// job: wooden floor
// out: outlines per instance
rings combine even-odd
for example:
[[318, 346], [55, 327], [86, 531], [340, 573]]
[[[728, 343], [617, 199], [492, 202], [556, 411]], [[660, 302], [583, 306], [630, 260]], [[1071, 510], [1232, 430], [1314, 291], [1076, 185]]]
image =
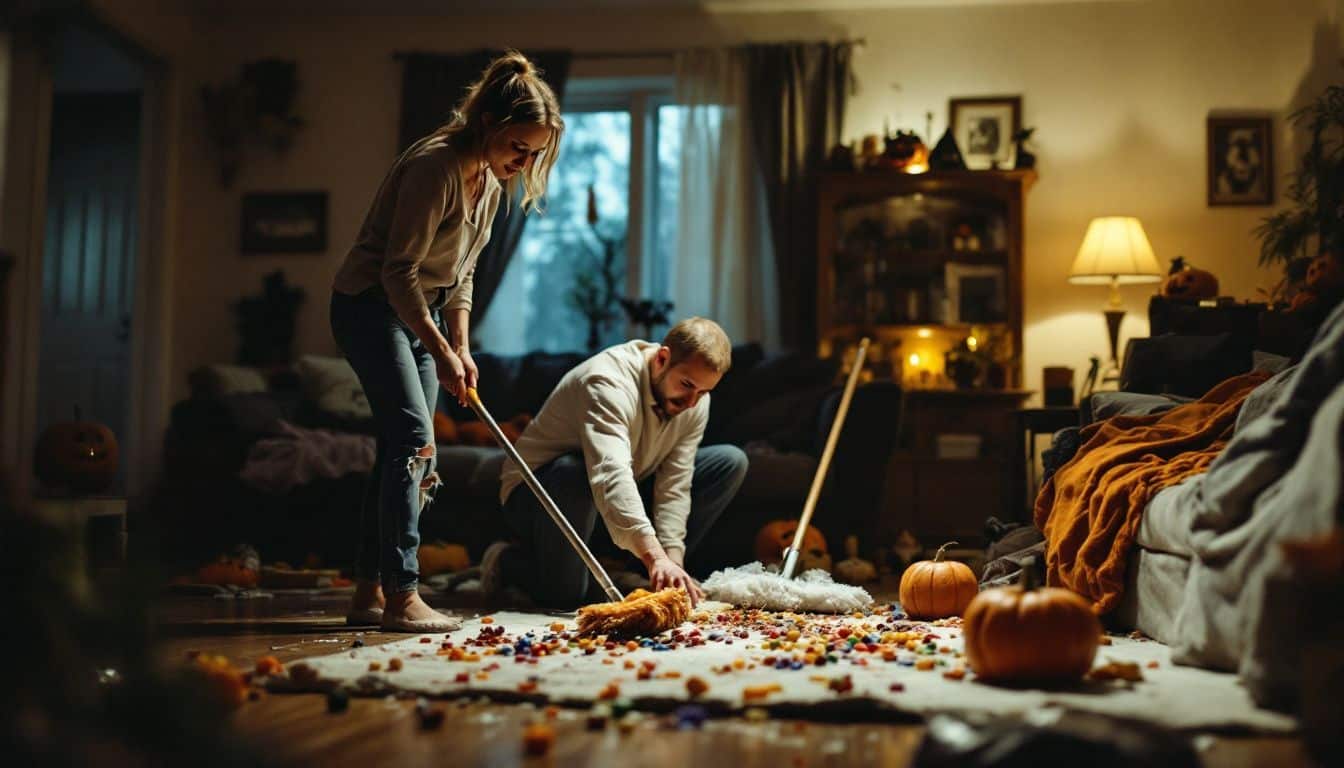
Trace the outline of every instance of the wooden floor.
[[[445, 723], [435, 730], [422, 730], [410, 700], [351, 699], [349, 711], [329, 715], [323, 695], [266, 695], [241, 707], [234, 716], [237, 733], [283, 764], [335, 766], [501, 765], [594, 766], [733, 766], [769, 768], [844, 765], [909, 766], [923, 735], [923, 725], [875, 724], [834, 725], [778, 720], [754, 723], [739, 718], [711, 721], [702, 730], [677, 731], [661, 728], [651, 719], [627, 735], [612, 726], [603, 731], [587, 731], [583, 710], [560, 710], [552, 722], [558, 736], [552, 753], [544, 758], [524, 758], [520, 738], [525, 723], [546, 717], [546, 712], [527, 706], [444, 701]], [[274, 655], [283, 662], [337, 651], [358, 638], [370, 645], [405, 637], [343, 627], [343, 596], [240, 601], [194, 598], [167, 598], [159, 607], [163, 659], [171, 663], [194, 651], [223, 654], [240, 666], [249, 667], [261, 656]], [[1201, 758], [1207, 766], [1312, 766], [1296, 738], [1202, 738]]]

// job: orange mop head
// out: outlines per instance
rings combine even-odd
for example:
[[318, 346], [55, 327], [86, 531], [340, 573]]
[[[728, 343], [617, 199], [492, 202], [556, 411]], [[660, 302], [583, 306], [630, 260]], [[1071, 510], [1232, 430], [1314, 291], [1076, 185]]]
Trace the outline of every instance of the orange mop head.
[[642, 589], [636, 589], [619, 602], [599, 603], [579, 608], [577, 622], [579, 634], [587, 636], [602, 635], [627, 637], [636, 635], [651, 636], [676, 627], [688, 619], [691, 611], [691, 603], [685, 590], [679, 587], [665, 589], [651, 593]]

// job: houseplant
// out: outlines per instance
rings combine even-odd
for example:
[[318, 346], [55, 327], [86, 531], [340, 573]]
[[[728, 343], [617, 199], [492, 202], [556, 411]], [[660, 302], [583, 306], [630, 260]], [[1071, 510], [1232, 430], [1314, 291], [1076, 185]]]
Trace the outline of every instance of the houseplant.
[[1260, 266], [1283, 264], [1285, 277], [1269, 293], [1269, 301], [1276, 306], [1288, 305], [1302, 291], [1313, 259], [1325, 253], [1339, 259], [1344, 243], [1344, 85], [1331, 85], [1313, 102], [1289, 116], [1293, 125], [1308, 132], [1311, 141], [1298, 166], [1290, 175], [1286, 194], [1293, 204], [1265, 218], [1254, 233], [1261, 239]]

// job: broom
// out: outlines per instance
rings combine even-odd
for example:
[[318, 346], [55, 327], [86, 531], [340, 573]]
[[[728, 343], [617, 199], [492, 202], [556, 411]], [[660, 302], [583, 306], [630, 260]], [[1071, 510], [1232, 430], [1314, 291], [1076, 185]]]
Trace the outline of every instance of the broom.
[[653, 635], [680, 625], [690, 614], [690, 600], [684, 589], [671, 588], [652, 593], [638, 589], [626, 598], [616, 588], [609, 575], [576, 532], [503, 432], [482, 402], [475, 388], [467, 388], [467, 399], [480, 420], [485, 423], [497, 443], [519, 469], [525, 483], [574, 549], [611, 602], [587, 606], [579, 609], [577, 621], [580, 634], [588, 635], [603, 634], [614, 636]]
[[830, 430], [791, 545], [784, 550], [781, 574], [785, 579], [793, 578], [806, 532], [809, 525], [825, 480], [838, 438], [844, 423], [870, 341], [866, 336], [860, 342], [853, 365], [847, 380], [838, 409]]
[[707, 594], [714, 599], [741, 605], [777, 610], [803, 610], [842, 613], [864, 608], [872, 604], [872, 597], [863, 588], [835, 583], [822, 571], [808, 572], [800, 580], [794, 578], [805, 534], [811, 520], [833, 456], [866, 355], [870, 340], [866, 337], [861, 340], [799, 521], [792, 542], [782, 553], [782, 567], [778, 574], [770, 573], [760, 562], [716, 572], [703, 584]]

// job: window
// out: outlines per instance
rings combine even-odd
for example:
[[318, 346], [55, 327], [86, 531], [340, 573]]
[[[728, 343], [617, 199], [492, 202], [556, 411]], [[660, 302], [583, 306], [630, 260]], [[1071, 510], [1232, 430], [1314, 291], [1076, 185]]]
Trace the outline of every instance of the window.
[[[529, 214], [519, 243], [491, 305], [473, 332], [478, 349], [499, 354], [519, 354], [531, 351], [587, 351], [618, 343], [644, 331], [630, 327], [620, 308], [596, 339], [590, 339], [589, 323], [575, 303], [586, 292], [606, 293], [605, 279], [613, 280], [617, 297], [666, 299], [670, 293], [670, 266], [675, 255], [680, 136], [676, 126], [678, 111], [670, 102], [670, 81], [664, 78], [591, 78], [571, 80], [566, 87], [564, 111], [566, 130], [549, 182], [545, 214]], [[597, 213], [597, 224], [589, 224], [590, 189]], [[605, 278], [601, 266], [605, 257], [614, 265]]]

